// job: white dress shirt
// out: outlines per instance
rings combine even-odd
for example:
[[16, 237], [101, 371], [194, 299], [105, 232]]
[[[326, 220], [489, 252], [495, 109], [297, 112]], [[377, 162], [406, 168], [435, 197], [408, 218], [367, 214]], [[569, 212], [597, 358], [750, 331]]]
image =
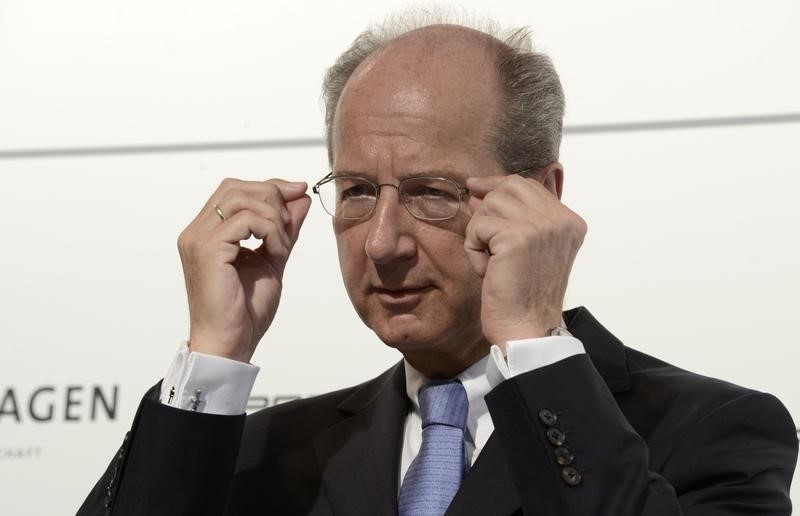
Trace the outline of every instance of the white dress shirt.
[[[459, 374], [456, 378], [464, 385], [469, 403], [465, 440], [468, 461], [473, 465], [494, 429], [484, 396], [503, 381], [516, 375], [549, 365], [577, 354], [585, 353], [582, 342], [570, 336], [552, 336], [540, 338], [508, 341], [506, 357], [498, 346], [492, 346], [489, 354]], [[162, 383], [160, 401], [176, 408], [221, 415], [239, 415], [244, 413], [259, 367], [225, 358], [189, 351], [188, 346], [183, 342]], [[403, 445], [400, 466], [400, 482], [419, 451], [422, 438], [421, 418], [417, 393], [428, 380], [404, 360], [407, 394], [412, 403], [412, 409], [405, 419]]]
[[[474, 464], [493, 431], [494, 427], [484, 396], [503, 381], [516, 375], [549, 365], [585, 351], [581, 342], [573, 337], [567, 336], [553, 336], [535, 339], [527, 339], [508, 342], [506, 358], [498, 346], [492, 346], [489, 354], [462, 372], [456, 377], [465, 388], [469, 405], [465, 436], [466, 451], [470, 466]], [[403, 446], [400, 465], [400, 479], [401, 483], [411, 463], [418, 453], [421, 445], [422, 435], [422, 424], [418, 399], [419, 389], [429, 380], [404, 360], [407, 394], [412, 403], [412, 409], [405, 420]]]

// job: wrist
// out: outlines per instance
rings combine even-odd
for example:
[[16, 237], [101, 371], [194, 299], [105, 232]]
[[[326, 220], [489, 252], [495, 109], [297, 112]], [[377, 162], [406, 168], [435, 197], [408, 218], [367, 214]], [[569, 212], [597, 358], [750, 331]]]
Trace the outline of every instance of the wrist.
[[548, 326], [540, 324], [531, 324], [508, 326], [504, 327], [501, 331], [494, 332], [491, 339], [489, 339], [491, 344], [498, 346], [502, 351], [504, 355], [507, 355], [507, 348], [509, 342], [537, 339], [554, 336], [564, 336], [571, 337], [572, 335], [568, 330], [564, 321], [559, 317], [558, 321]]
[[189, 351], [192, 352], [234, 360], [245, 363], [250, 363], [253, 353], [252, 351], [240, 350], [240, 346], [232, 346], [221, 344], [222, 340], [211, 338], [206, 338], [199, 336], [197, 337], [190, 337], [188, 344]]
[[490, 341], [493, 344], [500, 346], [510, 341], [540, 338], [550, 336], [555, 329], [560, 327], [559, 325], [560, 321], [549, 325], [541, 324], [530, 324], [508, 325], [494, 332]]

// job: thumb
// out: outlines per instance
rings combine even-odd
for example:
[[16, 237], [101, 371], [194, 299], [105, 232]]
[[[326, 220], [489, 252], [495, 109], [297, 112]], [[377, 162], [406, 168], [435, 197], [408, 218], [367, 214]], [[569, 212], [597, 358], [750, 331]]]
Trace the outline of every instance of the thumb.
[[488, 263], [490, 256], [487, 250], [483, 249], [472, 249], [465, 246], [465, 251], [472, 266], [477, 275], [482, 278], [484, 277], [488, 268]]
[[305, 194], [294, 200], [287, 201], [286, 206], [290, 216], [290, 220], [286, 228], [292, 247], [299, 236], [300, 229], [302, 226], [310, 209], [311, 203], [311, 198]]
[[505, 181], [507, 180], [508, 176], [504, 175], [471, 177], [466, 180], [466, 185], [473, 197], [482, 199], [487, 194], [499, 186]]
[[269, 182], [271, 182], [278, 187], [285, 202], [287, 202], [301, 198], [304, 195], [308, 188], [308, 184], [305, 182], [291, 182], [278, 179], [274, 179]]

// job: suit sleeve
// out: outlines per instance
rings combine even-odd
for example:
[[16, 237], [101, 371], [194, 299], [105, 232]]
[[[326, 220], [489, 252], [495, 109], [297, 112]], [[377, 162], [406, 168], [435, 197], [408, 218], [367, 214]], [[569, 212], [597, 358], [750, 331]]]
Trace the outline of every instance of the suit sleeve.
[[525, 514], [564, 515], [606, 514], [655, 516], [662, 515], [718, 516], [725, 515], [791, 515], [789, 487], [797, 455], [797, 440], [790, 417], [778, 400], [768, 395], [748, 391], [694, 420], [691, 427], [678, 433], [666, 453], [667, 458], [657, 471], [651, 470], [649, 445], [634, 430], [620, 410], [613, 396], [587, 356], [581, 355], [512, 378], [497, 386], [486, 398], [497, 433], [506, 453]]
[[159, 516], [200, 515], [217, 516], [223, 513], [235, 468], [245, 416], [225, 416], [185, 411], [161, 404], [157, 399], [159, 384], [147, 393], [139, 406], [132, 428], [106, 471], [85, 500], [77, 516]]

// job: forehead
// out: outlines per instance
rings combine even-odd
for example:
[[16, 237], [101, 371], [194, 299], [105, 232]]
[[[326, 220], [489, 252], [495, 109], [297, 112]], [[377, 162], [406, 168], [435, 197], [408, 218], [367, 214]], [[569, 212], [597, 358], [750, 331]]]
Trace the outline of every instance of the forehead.
[[335, 169], [426, 166], [440, 169], [463, 167], [462, 161], [474, 161], [491, 154], [488, 147], [489, 135], [495, 121], [499, 95], [492, 53], [483, 35], [474, 31], [465, 35], [460, 27], [455, 34], [449, 29], [409, 34], [373, 54], [358, 67], [344, 88], [334, 120], [332, 139]]

